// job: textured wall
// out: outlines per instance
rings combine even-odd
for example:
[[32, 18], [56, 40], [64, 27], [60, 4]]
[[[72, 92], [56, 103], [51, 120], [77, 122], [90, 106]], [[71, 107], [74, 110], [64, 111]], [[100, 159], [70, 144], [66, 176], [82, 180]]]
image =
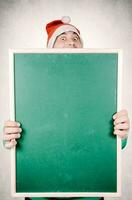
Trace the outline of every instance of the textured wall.
[[[72, 19], [72, 23], [76, 25], [81, 31], [84, 42], [86, 48], [123, 48], [124, 54], [123, 99], [123, 107], [128, 108], [130, 119], [132, 116], [132, 109], [131, 105], [132, 99], [132, 92], [131, 88], [132, 80], [132, 67], [131, 69], [132, 58], [131, 54], [132, 50], [132, 8], [132, 1], [130, 0], [83, 0], [56, 0], [0, 0], [0, 126], [0, 131], [2, 132], [3, 121], [9, 119], [9, 94], [8, 79], [9, 79], [8, 72], [8, 48], [41, 48], [45, 47], [46, 41], [46, 34], [44, 30], [45, 25], [48, 21], [59, 18], [64, 15], [70, 15]], [[132, 153], [131, 147], [132, 143], [132, 135], [130, 130], [127, 148], [126, 146], [122, 153], [123, 160], [122, 164], [123, 184], [122, 188], [123, 190], [122, 198], [116, 198], [114, 199], [127, 200], [131, 200], [132, 194], [132, 175], [131, 171], [132, 167], [132, 156], [129, 155]], [[11, 200], [10, 193], [10, 159], [9, 151], [4, 149], [1, 142], [0, 145], [0, 155], [1, 159], [0, 164], [0, 200]]]

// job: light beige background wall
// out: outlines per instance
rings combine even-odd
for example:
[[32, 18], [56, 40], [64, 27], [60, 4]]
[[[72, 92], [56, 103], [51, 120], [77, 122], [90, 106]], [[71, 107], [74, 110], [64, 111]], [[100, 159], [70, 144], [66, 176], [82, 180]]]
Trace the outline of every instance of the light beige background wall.
[[[124, 52], [124, 56], [123, 97], [123, 107], [128, 109], [130, 118], [132, 117], [132, 109], [131, 105], [132, 99], [132, 55], [132, 0], [58, 0], [0, 0], [0, 132], [2, 133], [3, 122], [9, 118], [9, 89], [8, 85], [9, 81], [8, 70], [8, 48], [44, 48], [46, 44], [46, 33], [44, 29], [47, 22], [54, 19], [58, 19], [62, 16], [67, 15], [71, 16], [72, 22], [75, 25], [80, 28], [84, 42], [86, 48], [122, 48]], [[132, 196], [132, 155], [131, 145], [132, 147], [132, 131], [130, 130], [127, 148], [122, 151], [123, 162], [122, 163], [123, 186], [122, 187], [123, 193], [121, 198], [114, 198], [117, 200], [131, 200]], [[9, 156], [10, 151], [4, 149], [1, 142], [0, 145], [0, 200], [14, 200], [10, 196], [10, 161]], [[1, 133], [0, 138], [2, 140], [2, 135]]]

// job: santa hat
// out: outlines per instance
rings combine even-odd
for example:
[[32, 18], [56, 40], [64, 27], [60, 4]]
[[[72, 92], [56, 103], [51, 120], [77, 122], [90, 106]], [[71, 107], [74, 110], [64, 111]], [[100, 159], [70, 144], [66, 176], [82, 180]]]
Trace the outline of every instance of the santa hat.
[[69, 24], [71, 20], [69, 16], [65, 16], [60, 20], [55, 20], [51, 22], [46, 25], [46, 29], [48, 36], [47, 43], [47, 47], [49, 48], [53, 48], [54, 42], [55, 42], [57, 37], [61, 34], [65, 32], [71, 31], [76, 33], [79, 37], [82, 43], [82, 40], [80, 36], [80, 31], [74, 26], [70, 24]]

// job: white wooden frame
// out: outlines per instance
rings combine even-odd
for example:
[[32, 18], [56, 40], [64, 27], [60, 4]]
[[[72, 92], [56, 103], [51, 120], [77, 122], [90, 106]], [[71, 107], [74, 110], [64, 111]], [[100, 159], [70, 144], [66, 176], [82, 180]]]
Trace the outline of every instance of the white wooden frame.
[[[122, 108], [122, 72], [123, 68], [122, 53], [123, 53], [121, 49], [88, 49], [82, 48], [84, 49], [79, 48], [81, 49], [10, 49], [9, 52], [9, 72], [10, 82], [9, 80], [10, 88], [10, 120], [14, 121], [15, 119], [15, 115], [14, 88], [14, 54], [17, 53], [117, 53], [118, 55], [118, 76], [117, 97], [117, 111], [121, 110]], [[13, 197], [117, 197], [121, 196], [121, 140], [117, 135], [117, 192], [115, 193], [106, 193], [94, 192], [96, 193], [88, 192], [80, 192], [82, 193], [77, 192], [73, 193], [74, 192], [59, 192], [53, 193], [55, 192], [45, 193], [47, 192], [39, 193], [17, 193], [16, 190], [16, 149], [15, 147], [11, 149], [11, 193]]]

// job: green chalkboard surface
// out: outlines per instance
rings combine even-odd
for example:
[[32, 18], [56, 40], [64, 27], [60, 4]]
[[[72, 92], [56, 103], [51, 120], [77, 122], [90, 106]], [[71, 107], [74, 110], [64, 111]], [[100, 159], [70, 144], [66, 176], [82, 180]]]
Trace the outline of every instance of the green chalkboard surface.
[[54, 193], [56, 194], [61, 193], [65, 194], [72, 193], [92, 194], [98, 194], [99, 197], [104, 193], [118, 194], [118, 184], [117, 151], [117, 139], [113, 134], [113, 123], [112, 116], [117, 111], [118, 81], [118, 73], [119, 57], [118, 52], [95, 52], [97, 51], [90, 52], [85, 49], [85, 51], [81, 50], [76, 52], [66, 51], [60, 52], [52, 51], [32, 52], [13, 52], [13, 56], [14, 94], [14, 112], [15, 120], [19, 121], [23, 130], [21, 139], [19, 141], [16, 149], [15, 166], [15, 193], [30, 196], [37, 194], [44, 197], [44, 193]]

